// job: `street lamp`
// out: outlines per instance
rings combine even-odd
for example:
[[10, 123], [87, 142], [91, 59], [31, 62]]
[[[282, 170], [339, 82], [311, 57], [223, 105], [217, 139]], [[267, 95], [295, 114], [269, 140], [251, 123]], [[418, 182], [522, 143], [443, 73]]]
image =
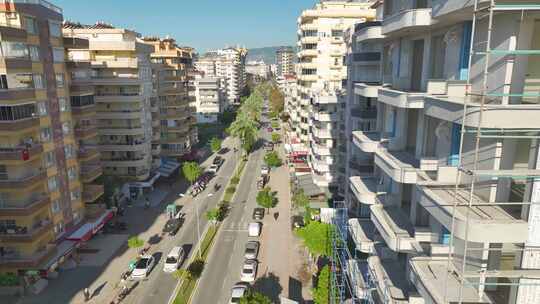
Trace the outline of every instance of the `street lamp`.
[[[196, 204], [195, 208], [196, 212], [197, 230], [197, 235], [198, 251], [199, 259], [201, 256], [201, 243], [200, 245], [201, 239], [200, 227], [199, 210], [199, 204]], [[186, 195], [183, 193], [181, 193], [177, 195], [182, 198]], [[213, 193], [208, 193], [207, 197], [212, 197], [213, 195]]]

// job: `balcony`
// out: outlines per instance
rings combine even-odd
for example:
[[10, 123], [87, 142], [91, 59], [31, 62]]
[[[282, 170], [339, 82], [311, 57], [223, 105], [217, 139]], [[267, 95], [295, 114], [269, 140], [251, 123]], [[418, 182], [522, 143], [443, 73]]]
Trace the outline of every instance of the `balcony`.
[[355, 244], [357, 250], [363, 253], [370, 254], [374, 253], [374, 237], [375, 227], [370, 219], [365, 219], [353, 218], [348, 220], [348, 228], [352, 239]]
[[35, 89], [33, 88], [27, 87], [29, 88], [7, 89], [0, 89], [0, 100], [7, 100], [11, 101], [24, 100], [31, 100], [35, 99]]
[[312, 129], [312, 135], [315, 137], [322, 139], [330, 139], [334, 138], [338, 136], [338, 134], [337, 130], [325, 129], [321, 129], [314, 127]]
[[417, 181], [417, 173], [419, 169], [420, 163], [411, 153], [404, 151], [389, 151], [383, 147], [375, 151], [375, 164], [390, 177], [395, 181], [399, 183], [410, 184], [415, 184]]
[[149, 164], [148, 158], [144, 157], [130, 157], [132, 158], [124, 157], [117, 157], [119, 158], [109, 159], [102, 159], [102, 166], [105, 167], [144, 167]]
[[366, 21], [368, 22], [358, 24], [355, 26], [356, 42], [364, 42], [382, 39], [385, 37], [382, 33], [381, 21]]
[[[520, 214], [513, 214], [497, 205], [490, 204], [476, 195], [473, 196], [473, 205], [469, 207], [469, 191], [460, 189], [456, 192], [453, 186], [449, 187], [437, 186], [418, 186], [419, 202], [433, 217], [450, 231], [453, 230], [454, 236], [461, 239], [467, 239], [472, 242], [499, 243], [522, 243], [527, 241], [527, 222], [520, 219]], [[454, 213], [454, 224], [452, 229], [452, 216]], [[454, 211], [453, 207], [456, 202], [456, 198], [458, 204]]]
[[335, 36], [330, 38], [330, 42], [333, 44], [343, 44], [344, 42], [344, 38], [339, 36]]
[[378, 101], [400, 108], [424, 108], [424, 98], [427, 93], [415, 92], [409, 92], [391, 89], [389, 88], [381, 88], [379, 90]]
[[297, 65], [302, 69], [317, 69], [318, 65], [317, 63], [313, 62], [299, 62]]
[[362, 204], [373, 205], [377, 203], [377, 196], [384, 194], [385, 192], [379, 191], [379, 187], [378, 182], [376, 177], [370, 176], [362, 176], [364, 177], [357, 176], [353, 176], [349, 178], [350, 184], [350, 188], [355, 195], [356, 199]]
[[0, 68], [7, 70], [9, 72], [15, 70], [31, 70], [32, 68], [32, 63], [29, 57], [23, 58], [11, 58], [7, 57], [9, 58], [2, 58], [0, 61]]
[[91, 82], [92, 84], [97, 85], [108, 85], [106, 86], [115, 85], [141, 85], [144, 81], [138, 77], [125, 77], [103, 76], [98, 76], [100, 75], [92, 77]]
[[139, 93], [125, 94], [119, 94], [103, 95], [105, 93], [97, 93], [102, 95], [97, 95], [94, 98], [96, 103], [104, 103], [125, 102], [141, 102], [143, 99], [143, 95], [142, 97]]
[[300, 43], [303, 44], [315, 44], [319, 42], [319, 37], [315, 36], [305, 36], [300, 38]]
[[89, 125], [85, 125], [87, 126], [79, 126], [74, 128], [74, 132], [76, 138], [81, 139], [92, 137], [93, 137], [97, 136], [98, 132], [98, 130], [95, 126]]
[[313, 142], [312, 145], [313, 152], [317, 155], [326, 156], [331, 156], [333, 152], [333, 149], [330, 147]]
[[0, 265], [8, 267], [16, 268], [20, 268], [37, 269], [43, 263], [50, 258], [57, 252], [56, 245], [50, 245], [48, 244], [38, 249], [37, 251], [30, 255], [26, 255], [16, 251], [6, 252], [0, 258]]
[[[465, 284], [455, 275], [449, 275], [450, 270], [452, 274], [456, 271], [446, 257], [412, 257], [409, 262], [410, 267], [409, 276], [409, 280], [416, 288], [418, 292], [427, 303], [457, 303], [460, 301], [459, 292], [460, 288], [462, 296], [460, 300], [464, 303], [494, 303], [489, 298], [483, 295], [479, 298], [479, 290], [473, 287], [476, 285]], [[450, 264], [450, 269], [447, 268]]]
[[104, 185], [86, 184], [83, 187], [82, 198], [84, 203], [90, 203], [94, 202], [101, 197], [104, 193]]
[[379, 93], [379, 89], [383, 87], [380, 85], [371, 84], [365, 83], [354, 83], [354, 94], [366, 97], [377, 98]]
[[79, 149], [78, 155], [80, 159], [85, 160], [92, 159], [99, 156], [99, 153], [98, 146], [85, 145], [81, 145]]
[[102, 119], [138, 119], [142, 117], [142, 108], [140, 109], [125, 110], [117, 111], [97, 112], [97, 118]]
[[96, 179], [103, 174], [102, 167], [102, 166], [97, 164], [95, 165], [82, 165], [81, 168], [81, 174], [80, 178], [83, 183], [87, 183], [92, 181]]
[[317, 49], [305, 49], [298, 52], [298, 56], [299, 58], [308, 57], [314, 57], [318, 56], [318, 52]]
[[338, 114], [336, 113], [319, 112], [315, 112], [313, 116], [314, 119], [318, 121], [325, 122], [333, 122], [338, 121]]
[[4, 227], [0, 229], [0, 239], [4, 242], [32, 242], [46, 233], [52, 229], [53, 225], [52, 221], [48, 219], [44, 219], [34, 223], [31, 228], [18, 226], [8, 227]]
[[89, 41], [90, 40], [81, 38], [73, 37], [64, 37], [63, 39], [64, 47], [68, 49], [88, 49], [89, 45]]
[[381, 143], [387, 140], [381, 138], [381, 132], [377, 131], [368, 132], [362, 131], [353, 131], [353, 142], [358, 148], [364, 152], [369, 153], [373, 153], [377, 151], [381, 147]]
[[91, 51], [101, 51], [105, 50], [110, 51], [135, 51], [136, 49], [136, 41], [106, 41], [90, 40], [89, 47]]
[[102, 143], [99, 147], [100, 151], [127, 151], [125, 152], [132, 151], [144, 151], [144, 150], [148, 145], [148, 143], [144, 141], [140, 140], [141, 141], [134, 141], [130, 143], [124, 143], [120, 142], [116, 143]]
[[393, 35], [397, 35], [406, 32], [407, 34], [411, 34], [425, 29], [425, 27], [432, 25], [431, 14], [432, 8], [421, 8], [419, 9], [410, 9], [401, 11], [391, 16], [385, 17], [382, 23], [381, 33], [386, 36]]
[[37, 117], [32, 117], [24, 119], [14, 120], [8, 120], [10, 121], [4, 120], [0, 121], [0, 131], [15, 132], [21, 132], [21, 131], [33, 128], [38, 128], [40, 123], [39, 118], [39, 117], [35, 116]]
[[[540, 128], [540, 104], [504, 104], [494, 102], [484, 105], [482, 116], [482, 128], [505, 129], [535, 129]], [[454, 96], [445, 96], [429, 95], [425, 97], [425, 113], [430, 116], [438, 118], [447, 121], [463, 124], [463, 115], [464, 103], [467, 102], [468, 109], [465, 124], [468, 127], [476, 128], [480, 120], [480, 104], [477, 98]]]
[[96, 60], [91, 61], [91, 64], [92, 68], [134, 68], [134, 69], [138, 68], [138, 62], [137, 58], [113, 58], [107, 59], [109, 58], [97, 59], [96, 57]]
[[380, 204], [370, 206], [371, 212], [371, 219], [378, 231], [385, 241], [388, 247], [394, 251], [399, 252], [408, 252], [413, 251], [415, 239], [414, 238], [414, 228], [401, 208], [397, 206], [384, 206]]
[[377, 66], [380, 64], [381, 58], [381, 53], [379, 52], [358, 52], [351, 54], [349, 57], [349, 62], [355, 65], [362, 66]]
[[80, 106], [72, 106], [71, 108], [72, 114], [77, 115], [91, 115], [95, 114], [96, 110], [96, 108], [95, 104], [90, 104], [92, 105]]
[[[474, 6], [474, 1], [470, 0], [432, 0], [432, 15], [433, 19], [450, 17], [450, 16], [458, 18], [455, 22], [459, 22], [459, 20], [469, 20], [465, 18], [471, 14]], [[490, 1], [488, 0], [479, 0], [478, 2], [479, 8], [489, 5]], [[528, 5], [523, 4], [524, 8]]]
[[98, 134], [101, 135], [144, 135], [145, 131], [142, 126], [101, 126], [98, 130]]
[[375, 288], [381, 303], [390, 304], [408, 304], [408, 283], [404, 266], [394, 260], [388, 259], [382, 259], [376, 255], [374, 256], [370, 256], [367, 260], [370, 279]]
[[20, 24], [14, 25], [16, 24], [5, 24], [3, 21], [0, 26], [0, 34], [3, 40], [8, 41], [26, 41], [27, 37], [27, 33], [25, 29], [20, 28]]
[[9, 161], [27, 161], [32, 159], [39, 155], [43, 152], [43, 148], [42, 144], [38, 143], [22, 145], [16, 147], [10, 148], [3, 148], [5, 147], [0, 148], [0, 160]]
[[39, 194], [33, 195], [25, 199], [4, 199], [0, 200], [0, 213], [4, 216], [27, 216], [31, 215], [45, 207], [49, 205], [50, 201], [49, 196], [43, 193]]
[[47, 176], [45, 170], [31, 170], [26, 172], [20, 176], [13, 177], [9, 176], [4, 176], [0, 180], [0, 189], [7, 189], [20, 188], [22, 192], [24, 188], [28, 188], [40, 182], [44, 182]]
[[307, 75], [302, 74], [298, 75], [298, 79], [302, 81], [317, 81], [319, 78], [320, 77], [316, 74], [311, 74]]
[[374, 107], [368, 108], [361, 106], [355, 106], [350, 109], [350, 114], [352, 117], [359, 118], [365, 120], [376, 120], [377, 116], [377, 109]]

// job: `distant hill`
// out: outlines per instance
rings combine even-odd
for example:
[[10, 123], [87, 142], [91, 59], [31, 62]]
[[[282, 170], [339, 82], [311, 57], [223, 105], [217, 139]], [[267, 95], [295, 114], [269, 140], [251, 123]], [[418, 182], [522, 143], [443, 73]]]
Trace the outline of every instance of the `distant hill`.
[[247, 61], [256, 60], [262, 60], [267, 64], [275, 64], [275, 55], [276, 51], [282, 46], [273, 46], [271, 47], [253, 48], [248, 50]]

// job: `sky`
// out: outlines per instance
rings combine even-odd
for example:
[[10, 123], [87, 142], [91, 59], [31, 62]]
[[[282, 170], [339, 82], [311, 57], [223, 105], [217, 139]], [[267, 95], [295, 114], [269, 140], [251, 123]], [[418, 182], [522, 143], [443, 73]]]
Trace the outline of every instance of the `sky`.
[[192, 46], [200, 52], [227, 46], [237, 45], [253, 48], [268, 46], [294, 45], [296, 41], [296, 20], [302, 10], [313, 7], [315, 0], [153, 0], [48, 0], [64, 9], [64, 19], [93, 25], [96, 21], [104, 21], [118, 27], [133, 29], [145, 36], [158, 35], [163, 37], [167, 35], [176, 39], [180, 45]]

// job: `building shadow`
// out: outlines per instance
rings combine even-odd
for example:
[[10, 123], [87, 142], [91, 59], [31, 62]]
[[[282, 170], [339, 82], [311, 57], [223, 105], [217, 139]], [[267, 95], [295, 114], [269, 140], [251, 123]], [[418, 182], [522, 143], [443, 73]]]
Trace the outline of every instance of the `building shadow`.
[[269, 297], [272, 303], [280, 303], [279, 296], [283, 289], [279, 281], [279, 278], [273, 273], [271, 272], [259, 278], [253, 283], [253, 289]]
[[289, 291], [289, 296], [288, 294], [289, 299], [296, 301], [299, 303], [305, 303], [305, 301], [302, 296], [302, 283], [298, 280], [292, 277], [289, 277], [288, 287]]

